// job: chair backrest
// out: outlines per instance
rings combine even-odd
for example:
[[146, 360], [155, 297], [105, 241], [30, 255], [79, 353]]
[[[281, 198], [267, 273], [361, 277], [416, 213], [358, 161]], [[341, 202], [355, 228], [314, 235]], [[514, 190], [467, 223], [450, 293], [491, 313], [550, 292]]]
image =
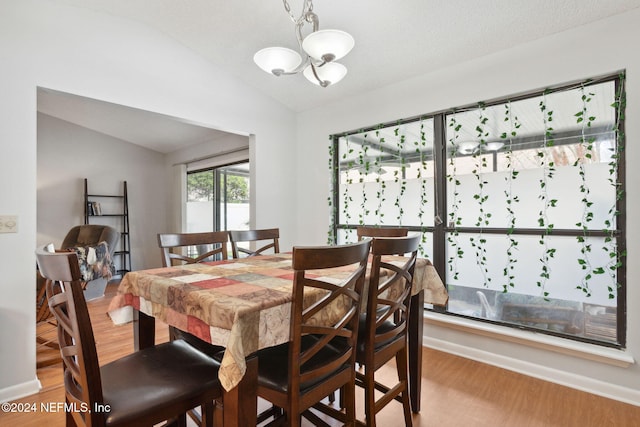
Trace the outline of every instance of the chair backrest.
[[[293, 247], [292, 265], [294, 272], [293, 295], [291, 318], [289, 361], [290, 367], [289, 390], [300, 390], [300, 384], [311, 383], [316, 379], [326, 377], [340, 370], [347, 364], [354, 364], [361, 296], [370, 246], [370, 240], [366, 240], [354, 244], [328, 247]], [[350, 271], [339, 283], [322, 280], [314, 270], [336, 268], [350, 266]], [[341, 350], [340, 354], [331, 358], [323, 357], [321, 364], [313, 363], [313, 358], [330, 343], [333, 347]], [[311, 335], [315, 338], [313, 345], [302, 346], [303, 337]]]
[[[47, 252], [39, 248], [36, 252], [39, 271], [46, 280], [45, 284], [49, 307], [57, 322], [59, 347], [63, 362], [65, 391], [67, 402], [77, 408], [95, 408], [94, 404], [103, 402], [101, 379], [94, 337], [88, 310], [82, 289], [80, 269], [76, 252]], [[105, 422], [104, 415], [94, 411], [71, 411], [77, 425], [103, 426]]]
[[[248, 256], [253, 256], [263, 254], [263, 252], [272, 248], [274, 253], [279, 253], [279, 228], [273, 228], [271, 229], [249, 230], [233, 230], [229, 231], [229, 236], [231, 243], [233, 258], [239, 258], [240, 253], [244, 253]], [[270, 242], [253, 250], [250, 250], [239, 246], [238, 244], [244, 242], [260, 242], [263, 241], [268, 241]]]
[[[360, 332], [365, 339], [365, 343], [371, 350], [367, 350], [366, 354], [373, 353], [373, 349], [388, 342], [395, 341], [406, 336], [414, 269], [421, 236], [417, 234], [408, 237], [374, 238], [371, 245], [372, 258], [369, 285], [367, 291], [366, 326], [365, 330]], [[383, 261], [382, 256], [396, 256], [393, 261]], [[400, 253], [403, 257], [397, 257]]]
[[62, 243], [59, 249], [67, 249], [75, 247], [88, 246], [92, 246], [104, 241], [107, 242], [110, 254], [113, 255], [121, 234], [114, 228], [106, 225], [90, 224], [81, 225], [75, 226], [69, 230]]
[[402, 227], [384, 227], [364, 226], [360, 226], [356, 229], [358, 240], [361, 240], [365, 237], [369, 237], [373, 238], [378, 237], [404, 237], [408, 235], [408, 228]]
[[[228, 235], [227, 231], [219, 231], [215, 232], [185, 233], [158, 233], [158, 244], [161, 250], [163, 266], [166, 267], [178, 264], [192, 264], [212, 260], [215, 255], [220, 254], [222, 260], [228, 259], [228, 253], [227, 249]], [[195, 255], [185, 254], [172, 251], [174, 250], [183, 250], [187, 249], [195, 247]]]

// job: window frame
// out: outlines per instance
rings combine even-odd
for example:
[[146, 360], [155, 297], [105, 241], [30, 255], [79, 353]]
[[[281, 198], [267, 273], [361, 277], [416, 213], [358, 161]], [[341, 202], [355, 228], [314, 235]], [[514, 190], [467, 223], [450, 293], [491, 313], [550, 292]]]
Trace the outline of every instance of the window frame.
[[[479, 229], [486, 234], [506, 234], [506, 228], [460, 227], [452, 227], [448, 224], [447, 199], [447, 150], [446, 119], [447, 115], [478, 108], [478, 103], [467, 105], [380, 124], [332, 135], [330, 151], [330, 166], [332, 170], [331, 227], [329, 234], [329, 243], [338, 242], [338, 230], [355, 230], [359, 224], [350, 224], [340, 223], [340, 163], [339, 142], [340, 138], [365, 132], [374, 132], [379, 129], [432, 119], [434, 123], [434, 144], [433, 148], [434, 176], [434, 225], [420, 226], [402, 225], [414, 232], [431, 233], [433, 246], [431, 261], [448, 289], [446, 280], [447, 262], [446, 246], [448, 233], [466, 234], [471, 233], [477, 234]], [[610, 342], [558, 332], [449, 312], [447, 307], [425, 306], [425, 309], [451, 316], [468, 318], [475, 321], [491, 323], [518, 329], [522, 329], [605, 347], [625, 348], [627, 324], [626, 311], [627, 304], [626, 251], [626, 166], [624, 120], [624, 105], [616, 109], [617, 137], [616, 144], [622, 148], [618, 150], [617, 171], [617, 178], [623, 197], [616, 198], [616, 206], [618, 213], [615, 231], [595, 230], [553, 229], [546, 235], [553, 236], [564, 236], [615, 237], [620, 264], [616, 272], [618, 282], [616, 320], [617, 342]], [[505, 96], [481, 103], [488, 107], [536, 97], [555, 92], [565, 91], [597, 83], [614, 82], [614, 96], [620, 94], [623, 101], [625, 92], [623, 85], [625, 81], [624, 71], [622, 71], [586, 80], [582, 80], [527, 92], [514, 96]], [[518, 236], [541, 235], [542, 228], [513, 228], [512, 234]]]

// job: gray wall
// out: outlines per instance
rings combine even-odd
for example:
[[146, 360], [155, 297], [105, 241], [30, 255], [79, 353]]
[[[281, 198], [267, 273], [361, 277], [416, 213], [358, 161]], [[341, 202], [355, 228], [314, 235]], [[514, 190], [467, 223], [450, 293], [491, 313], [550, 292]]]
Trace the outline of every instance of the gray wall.
[[[84, 178], [88, 178], [89, 192], [93, 194], [123, 194], [123, 181], [127, 181], [129, 201], [129, 214], [131, 238], [132, 265], [134, 269], [149, 268], [161, 265], [157, 246], [156, 233], [167, 229], [166, 200], [168, 196], [165, 190], [165, 155], [43, 114], [38, 114], [37, 189], [37, 245], [53, 242], [58, 247], [70, 227], [83, 223]], [[120, 230], [120, 218], [92, 218], [91, 223], [111, 225]], [[105, 206], [109, 203], [108, 199], [101, 201]]]

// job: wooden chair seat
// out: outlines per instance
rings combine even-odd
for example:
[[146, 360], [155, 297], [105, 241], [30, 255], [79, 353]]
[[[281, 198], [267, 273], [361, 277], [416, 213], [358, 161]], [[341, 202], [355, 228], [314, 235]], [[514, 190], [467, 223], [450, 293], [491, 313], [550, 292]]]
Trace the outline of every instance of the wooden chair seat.
[[[359, 338], [357, 347], [356, 360], [359, 363], [365, 360], [367, 348], [366, 340]], [[383, 335], [396, 329], [396, 325], [390, 321], [385, 321], [376, 328], [376, 335]], [[395, 342], [403, 340], [402, 334], [401, 336], [397, 335], [390, 337], [386, 340], [374, 343], [374, 350], [376, 351]], [[366, 314], [361, 314], [360, 318], [359, 331], [366, 331]]]
[[201, 404], [204, 390], [210, 390], [207, 397], [212, 401], [222, 393], [218, 378], [219, 364], [180, 339], [131, 354], [101, 367], [100, 372], [102, 380], [104, 402], [110, 409], [106, 416], [106, 425], [134, 425], [142, 419], [154, 418], [159, 420], [168, 419]]
[[[277, 390], [284, 394], [288, 393], [289, 377], [288, 379], [289, 371], [288, 366], [281, 361], [288, 359], [289, 346], [288, 343], [265, 349], [260, 351], [259, 356], [259, 380], [262, 386]], [[321, 368], [329, 360], [334, 360], [350, 351], [350, 348], [347, 341], [343, 339], [339, 340], [335, 339], [330, 344], [325, 346], [307, 362], [306, 367], [310, 370], [315, 370]], [[331, 373], [324, 376], [315, 377], [308, 381], [300, 384], [300, 393], [304, 394], [313, 387], [319, 383], [327, 379]], [[318, 343], [321, 338], [313, 335], [307, 335], [301, 338], [301, 350], [303, 352], [311, 348]], [[338, 373], [344, 369], [350, 369], [349, 363], [344, 363], [342, 366], [336, 369], [335, 373]]]

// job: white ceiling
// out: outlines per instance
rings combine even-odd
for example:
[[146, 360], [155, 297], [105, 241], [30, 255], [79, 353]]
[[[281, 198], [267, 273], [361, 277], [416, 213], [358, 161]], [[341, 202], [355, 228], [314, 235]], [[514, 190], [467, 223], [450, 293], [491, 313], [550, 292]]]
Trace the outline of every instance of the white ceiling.
[[[356, 41], [354, 50], [340, 61], [350, 70], [344, 80], [327, 88], [312, 85], [301, 75], [275, 77], [260, 70], [253, 62], [254, 53], [264, 47], [278, 45], [297, 49], [293, 25], [280, 0], [51, 0], [140, 22], [176, 39], [219, 67], [297, 112], [304, 111], [383, 86], [550, 35], [571, 28], [640, 7], [640, 0], [402, 0], [315, 0], [314, 9], [319, 18], [321, 28], [342, 29], [352, 34]], [[149, 134], [150, 127], [145, 126], [137, 136], [132, 128], [122, 139], [142, 144], [160, 145], [156, 150], [165, 152], [175, 148], [169, 143]], [[68, 111], [56, 106], [57, 94], [49, 94], [52, 99], [47, 100], [49, 112], [58, 111], [57, 117], [77, 123], [74, 110], [82, 106], [81, 99], [70, 101], [62, 97]], [[288, 0], [294, 13], [298, 14], [303, 0]], [[98, 125], [94, 116], [92, 126], [102, 126], [114, 133], [113, 124]], [[194, 139], [202, 137], [201, 130], [195, 130]], [[91, 108], [98, 108], [95, 102], [90, 102]]]

